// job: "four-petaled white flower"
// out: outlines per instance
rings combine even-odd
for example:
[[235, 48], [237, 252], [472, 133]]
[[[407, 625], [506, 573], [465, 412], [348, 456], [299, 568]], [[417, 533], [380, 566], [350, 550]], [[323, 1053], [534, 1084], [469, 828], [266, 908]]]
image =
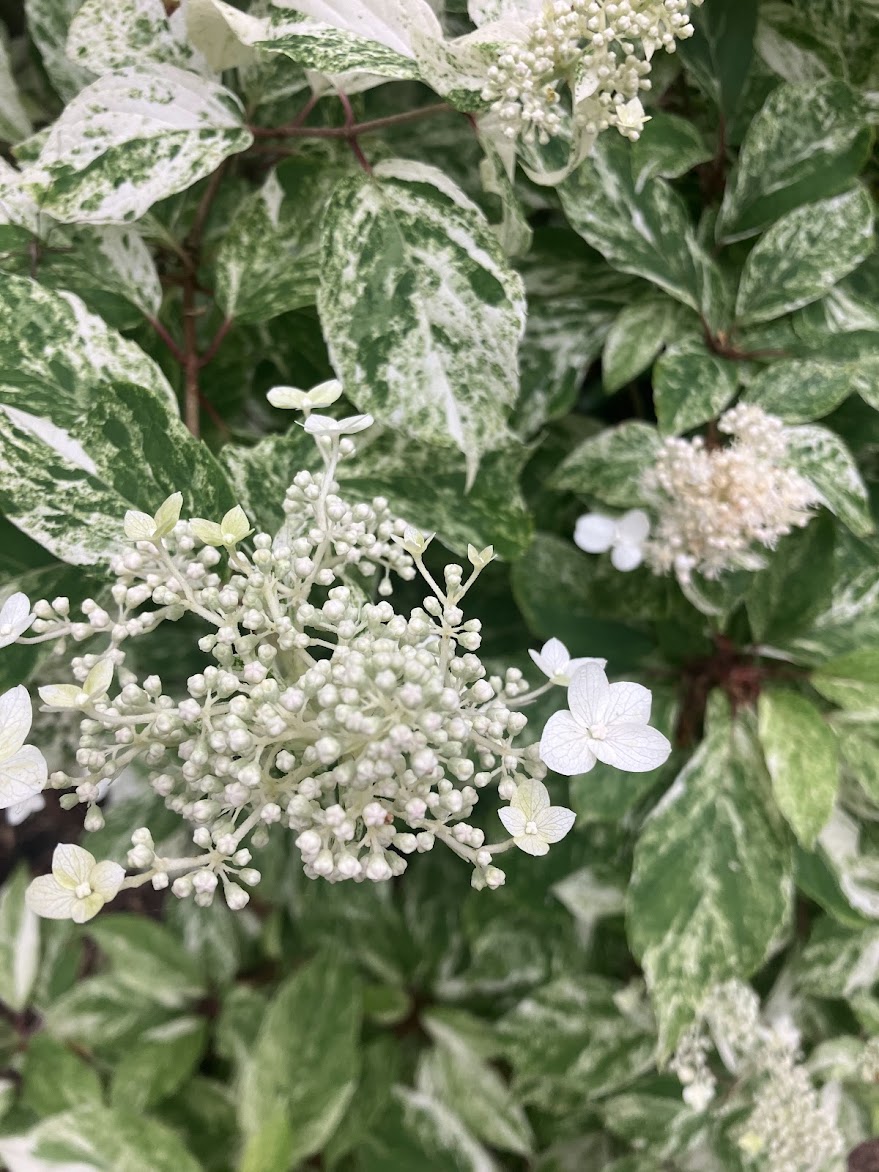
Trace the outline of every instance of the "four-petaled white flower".
[[153, 516], [136, 510], [127, 510], [124, 520], [124, 532], [130, 540], [156, 541], [167, 535], [172, 531], [179, 520], [183, 501], [182, 493], [176, 492], [167, 498]]
[[607, 659], [592, 657], [571, 658], [566, 646], [557, 638], [552, 638], [545, 643], [540, 651], [529, 649], [529, 654], [534, 663], [553, 683], [568, 687], [574, 674], [581, 666], [592, 664], [604, 669]]
[[567, 808], [551, 806], [548, 790], [540, 781], [526, 780], [518, 786], [509, 807], [501, 809], [498, 816], [520, 850], [531, 855], [540, 856], [549, 852], [549, 845], [562, 839], [571, 829], [575, 820], [575, 813]]
[[0, 648], [10, 645], [25, 631], [31, 626], [34, 616], [30, 609], [29, 600], [25, 594], [18, 592], [11, 595], [0, 609]]
[[342, 384], [336, 379], [330, 379], [306, 391], [298, 388], [287, 386], [277, 386], [268, 391], [267, 398], [272, 405], [281, 409], [310, 410], [315, 408], [328, 406], [337, 401], [342, 393]]
[[649, 119], [639, 98], [635, 97], [624, 103], [619, 104], [615, 108], [618, 128], [623, 135], [633, 140], [638, 138], [645, 124]]
[[91, 669], [82, 685], [46, 685], [38, 689], [41, 700], [51, 708], [66, 709], [84, 708], [105, 696], [113, 679], [114, 665], [112, 659], [104, 658]]
[[117, 896], [125, 877], [125, 869], [115, 862], [107, 861], [97, 862], [91, 853], [74, 844], [60, 844], [55, 849], [52, 862], [52, 874], [34, 879], [27, 889], [26, 902], [32, 911], [43, 917], [53, 919], [71, 919], [76, 923], [83, 923], [93, 918], [103, 906]]
[[190, 526], [195, 536], [205, 544], [211, 546], [233, 546], [245, 538], [251, 531], [248, 519], [240, 505], [236, 505], [223, 516], [222, 521], [218, 523], [199, 518], [195, 518], [190, 521]]
[[643, 547], [650, 533], [650, 518], [644, 510], [636, 509], [627, 512], [617, 519], [600, 513], [591, 513], [581, 516], [576, 523], [574, 541], [579, 548], [589, 553], [603, 553], [611, 550], [611, 561], [614, 567], [623, 572], [629, 572], [639, 567], [643, 559]]
[[370, 414], [362, 414], [348, 417], [338, 420], [319, 414], [311, 414], [303, 425], [305, 431], [317, 437], [338, 437], [357, 433], [364, 430], [373, 424], [374, 420]]
[[663, 764], [670, 754], [671, 746], [666, 737], [648, 724], [651, 707], [651, 692], [640, 684], [625, 682], [610, 684], [604, 671], [597, 666], [588, 665], [575, 672], [568, 690], [569, 711], [560, 711], [551, 716], [544, 729], [539, 748], [540, 759], [552, 770], [568, 777], [592, 770], [596, 760], [628, 772], [648, 772]]
[[48, 774], [47, 764], [42, 754], [36, 747], [25, 744], [32, 722], [32, 710], [30, 698], [25, 687], [20, 685], [0, 695], [0, 809], [8, 809], [31, 799], [45, 787]]

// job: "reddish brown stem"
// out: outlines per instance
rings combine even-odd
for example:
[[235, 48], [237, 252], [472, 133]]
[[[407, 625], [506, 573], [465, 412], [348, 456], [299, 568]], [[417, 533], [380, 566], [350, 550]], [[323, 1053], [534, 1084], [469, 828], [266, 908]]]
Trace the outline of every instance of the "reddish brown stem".
[[200, 359], [199, 367], [204, 367], [210, 363], [216, 355], [233, 323], [233, 319], [229, 317], [224, 319], [206, 350]]
[[156, 317], [148, 317], [147, 320], [157, 334], [165, 344], [176, 361], [183, 365], [185, 360], [183, 352], [177, 343], [163, 324]]
[[255, 138], [279, 138], [290, 137], [313, 138], [333, 138], [348, 139], [374, 133], [393, 126], [400, 125], [426, 117], [449, 111], [451, 107], [446, 103], [438, 103], [398, 114], [365, 121], [360, 123], [352, 122], [340, 127], [307, 127], [297, 121], [278, 128], [248, 127]]

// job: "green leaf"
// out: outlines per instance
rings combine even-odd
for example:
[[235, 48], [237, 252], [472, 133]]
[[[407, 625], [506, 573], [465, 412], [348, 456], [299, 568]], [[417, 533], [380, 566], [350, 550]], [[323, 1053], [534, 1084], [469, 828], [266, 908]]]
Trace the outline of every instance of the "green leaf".
[[691, 15], [696, 31], [694, 37], [682, 43], [680, 50], [685, 66], [694, 76], [700, 85], [713, 99], [725, 117], [729, 118], [736, 112], [749, 72], [753, 56], [753, 44], [757, 21], [758, 0], [714, 0], [712, 4]]
[[731, 241], [758, 233], [795, 208], [845, 192], [865, 164], [872, 139], [863, 100], [842, 82], [827, 77], [812, 86], [783, 85], [774, 90], [750, 124], [738, 161], [729, 182], [717, 226], [718, 240]]
[[[394, 159], [378, 165], [371, 176], [357, 175], [339, 182], [325, 214], [318, 307], [332, 362], [349, 398], [357, 407], [414, 439], [440, 447], [455, 447], [465, 454], [471, 482], [483, 454], [508, 443], [507, 417], [518, 393], [517, 346], [524, 327], [523, 288], [480, 210], [441, 171], [419, 164]], [[383, 327], [376, 331], [375, 304], [382, 305]]]
[[180, 1017], [146, 1031], [124, 1055], [114, 1070], [110, 1086], [110, 1100], [113, 1107], [134, 1112], [139, 1112], [150, 1108], [174, 1095], [195, 1071], [203, 1054], [207, 1038], [206, 1021], [197, 1017]]
[[233, 1086], [197, 1075], [184, 1085], [175, 1096], [160, 1106], [155, 1114], [185, 1140], [190, 1150], [203, 1164], [206, 1172], [230, 1172], [230, 1153], [238, 1151], [240, 1144], [236, 1120], [236, 1105]]
[[604, 1095], [629, 1085], [654, 1064], [654, 1040], [639, 1023], [623, 1015], [614, 1000], [615, 985], [599, 977], [579, 975], [576, 979], [560, 978], [520, 1002], [499, 1021], [498, 1028], [508, 1060], [514, 1071], [513, 1090], [520, 1100], [550, 1114], [563, 1116], [581, 1109], [584, 1099]]
[[5, 45], [0, 41], [0, 139], [13, 144], [28, 137], [32, 132], [32, 123], [22, 103], [12, 70], [12, 66]]
[[605, 430], [581, 443], [566, 459], [550, 481], [550, 486], [558, 491], [568, 490], [585, 497], [595, 497], [613, 506], [628, 508], [647, 503], [640, 485], [642, 475], [655, 461], [661, 442], [655, 427], [633, 420]]
[[680, 177], [698, 165], [711, 159], [713, 152], [709, 149], [701, 132], [692, 122], [679, 116], [661, 112], [654, 112], [645, 126], [640, 137], [631, 148], [633, 156], [633, 171], [637, 191], [641, 190], [651, 180], [657, 178], [673, 179]]
[[675, 191], [662, 180], [648, 181], [639, 191], [635, 177], [633, 154], [628, 143], [619, 136], [600, 136], [593, 153], [558, 189], [563, 208], [572, 227], [615, 268], [649, 280], [675, 298], [714, 321], [723, 302], [722, 278], [713, 261], [698, 243], [686, 207]]
[[526, 1157], [534, 1151], [534, 1137], [524, 1110], [511, 1093], [509, 1087], [493, 1068], [461, 1041], [447, 1038], [422, 1056], [417, 1075], [418, 1089], [443, 1103], [457, 1114], [473, 1136], [494, 1148]]
[[321, 1155], [328, 1168], [335, 1168], [345, 1156], [358, 1150], [366, 1137], [372, 1132], [377, 1122], [390, 1106], [392, 1088], [399, 1076], [402, 1050], [396, 1039], [385, 1033], [364, 1048], [361, 1078], [350, 1105]]
[[861, 990], [870, 990], [879, 980], [879, 928], [867, 928], [856, 931], [848, 930], [827, 917], [816, 923], [805, 948], [796, 963], [795, 974], [798, 989], [810, 996], [839, 999], [849, 998]]
[[835, 578], [834, 551], [836, 536], [834, 523], [827, 514], [815, 518], [804, 528], [795, 530], [780, 541], [766, 568], [753, 575], [745, 602], [754, 639], [775, 644], [801, 632], [808, 632], [813, 621], [830, 602]]
[[873, 204], [867, 192], [859, 185], [847, 193], [793, 210], [774, 223], [758, 242], [747, 258], [738, 291], [736, 313], [741, 324], [770, 321], [822, 297], [841, 279], [863, 262], [873, 249]]
[[879, 647], [866, 647], [827, 662], [812, 674], [810, 681], [819, 692], [833, 703], [849, 711], [859, 712], [879, 710]]
[[875, 802], [879, 802], [879, 724], [871, 722], [867, 723], [858, 720], [852, 723], [844, 723], [840, 720], [834, 722], [834, 728], [838, 739], [844, 773], [856, 781], [870, 798]]
[[724, 703], [714, 694], [705, 740], [649, 819], [636, 846], [633, 875], [629, 895], [628, 924], [631, 949], [640, 958], [658, 1020], [660, 1058], [670, 1054], [711, 986], [730, 978], [746, 979], [760, 967], [791, 912], [792, 866], [788, 836], [772, 801], [768, 776], [752, 735], [740, 719], [732, 722]]
[[488, 1151], [471, 1136], [458, 1116], [428, 1094], [397, 1086], [390, 1108], [370, 1135], [366, 1137], [358, 1153], [358, 1172], [387, 1172], [391, 1169], [416, 1169], [420, 1172], [495, 1172], [496, 1166]]
[[278, 1143], [278, 1168], [298, 1163], [322, 1148], [338, 1125], [355, 1091], [359, 1066], [358, 1043], [361, 1013], [359, 991], [353, 976], [333, 957], [321, 956], [302, 967], [281, 986], [269, 1006], [250, 1056], [241, 1073], [240, 1120], [249, 1145], [259, 1143], [262, 1130], [277, 1131], [279, 1117], [289, 1121], [287, 1132]]
[[37, 1033], [28, 1043], [23, 1066], [21, 1095], [23, 1105], [41, 1117], [55, 1115], [65, 1110], [101, 1103], [103, 1096], [101, 1081], [93, 1067], [69, 1048], [44, 1033]]
[[768, 412], [794, 424], [809, 422], [829, 414], [852, 394], [864, 391], [871, 393], [879, 380], [879, 359], [870, 355], [848, 362], [838, 362], [821, 358], [777, 362], [761, 371], [748, 387], [744, 396], [745, 401], [756, 403]]
[[166, 927], [157, 921], [143, 917], [118, 913], [105, 915], [89, 923], [87, 930], [107, 960], [113, 977], [130, 990], [133, 999], [152, 1001], [169, 1009], [177, 1009], [203, 994], [206, 988], [204, 974]]
[[199, 1163], [185, 1148], [173, 1131], [149, 1118], [91, 1104], [73, 1109], [45, 1120], [31, 1134], [34, 1152], [39, 1158], [65, 1166], [76, 1165], [102, 1172], [165, 1172], [202, 1172]]
[[[345, 498], [355, 502], [385, 495], [394, 512], [423, 531], [436, 532], [444, 545], [462, 556], [471, 542], [481, 548], [492, 544], [501, 558], [518, 557], [528, 546], [532, 534], [531, 520], [519, 487], [518, 475], [529, 453], [524, 447], [503, 449], [484, 456], [474, 483], [467, 491], [465, 462], [457, 452], [421, 445], [389, 430], [373, 436], [372, 430], [360, 438], [355, 456], [340, 461], [336, 474]], [[285, 434], [266, 438], [250, 449], [228, 445], [221, 455], [242, 506], [259, 525], [271, 531], [282, 525], [284, 493], [300, 468], [316, 469], [321, 463], [314, 442], [297, 427]]]
[[223, 902], [216, 900], [207, 908], [199, 907], [193, 901], [184, 899], [169, 903], [163, 911], [164, 920], [179, 939], [187, 953], [191, 956], [200, 971], [210, 972], [213, 984], [224, 986], [232, 982], [242, 962], [243, 938], [246, 933], [245, 921], [239, 913], [234, 912]]
[[27, 1007], [38, 969], [40, 954], [40, 922], [25, 904], [24, 894], [31, 877], [23, 865], [18, 867], [0, 889], [0, 1001], [16, 1014]]
[[735, 395], [738, 383], [738, 376], [735, 364], [710, 352], [702, 339], [695, 338], [673, 344], [658, 361], [654, 371], [654, 398], [659, 428], [664, 434], [678, 435], [716, 418], [730, 403]]
[[185, 189], [214, 171], [225, 158], [250, 146], [253, 137], [244, 126], [240, 102], [229, 90], [169, 64], [147, 67], [119, 69], [103, 75], [74, 98], [51, 129], [28, 179], [46, 211], [62, 222], [120, 224], [139, 218], [156, 202]]
[[811, 849], [833, 811], [839, 786], [839, 752], [835, 737], [820, 711], [803, 696], [791, 690], [774, 688], [761, 693], [758, 705], [759, 735], [776, 802], [804, 849]]
[[261, 323], [288, 311], [315, 304], [320, 278], [320, 223], [327, 199], [342, 170], [301, 160], [288, 160], [271, 172], [260, 189], [244, 199], [224, 237], [216, 258], [216, 294], [218, 303], [226, 316], [242, 323]]
[[791, 465], [815, 487], [822, 503], [855, 534], [864, 537], [874, 532], [874, 523], [870, 512], [868, 492], [854, 459], [843, 441], [829, 429], [816, 425], [805, 425], [790, 429], [787, 433], [788, 444], [787, 457]]
[[667, 299], [652, 297], [635, 302], [622, 309], [607, 334], [602, 355], [602, 379], [605, 392], [611, 394], [632, 382], [651, 365], [668, 340], [674, 324], [673, 303]]
[[116, 0], [111, 9], [101, 0], [86, 0], [78, 9], [70, 25], [66, 50], [68, 58], [98, 76], [112, 70], [136, 65], [166, 64], [198, 72], [198, 63], [192, 48], [174, 33], [184, 31], [179, 24], [172, 26], [161, 0]]

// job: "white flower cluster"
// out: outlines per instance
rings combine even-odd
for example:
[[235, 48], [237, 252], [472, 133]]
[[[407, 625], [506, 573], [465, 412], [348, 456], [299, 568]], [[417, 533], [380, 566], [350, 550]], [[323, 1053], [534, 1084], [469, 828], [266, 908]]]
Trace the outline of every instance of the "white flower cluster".
[[693, 1110], [704, 1111], [715, 1097], [716, 1079], [707, 1061], [711, 1038], [723, 1064], [750, 1092], [756, 1104], [737, 1134], [737, 1141], [743, 1155], [768, 1172], [823, 1172], [843, 1151], [843, 1140], [829, 1105], [823, 1102], [799, 1056], [800, 1036], [792, 1021], [784, 1016], [768, 1024], [761, 1021], [759, 1000], [752, 989], [738, 981], [730, 981], [714, 989], [703, 1004], [699, 1022], [683, 1036], [671, 1065], [684, 1086], [683, 1098]]
[[[48, 780], [55, 789], [74, 789], [61, 803], [87, 805], [86, 830], [103, 825], [98, 803], [124, 771], [139, 761], [167, 806], [191, 824], [198, 853], [188, 858], [161, 858], [148, 828], [135, 829], [127, 861], [134, 876], [73, 846], [58, 847], [52, 873], [31, 884], [29, 903], [39, 914], [87, 920], [121, 889], [150, 882], [206, 907], [220, 888], [230, 908], [243, 908], [260, 876], [250, 850], [266, 844], [269, 826], [278, 822], [293, 832], [309, 878], [384, 881], [406, 870], [408, 854], [430, 850], [439, 839], [473, 866], [473, 886], [496, 888], [505, 880], [493, 857], [512, 848], [542, 855], [573, 826], [573, 812], [550, 804], [540, 746], [519, 743], [528, 719], [520, 708], [552, 687], [571, 685], [574, 711], [582, 691], [593, 705], [576, 764], [585, 768], [597, 758], [643, 769], [645, 734], [657, 763], [668, 754], [665, 739], [645, 727], [651, 695], [637, 684], [608, 684], [601, 660], [572, 660], [557, 639], [533, 655], [548, 681], [531, 693], [518, 668], [490, 677], [478, 657], [480, 622], [465, 617], [460, 604], [494, 551], [469, 549], [470, 572], [447, 564], [440, 586], [422, 560], [430, 540], [391, 515], [385, 499], [351, 505], [339, 496], [335, 467], [355, 450], [349, 435], [370, 424], [368, 416], [338, 421], [309, 412], [328, 397], [285, 388], [273, 396], [302, 409], [325, 465], [322, 473], [299, 472], [285, 497], [285, 523], [278, 535], [254, 534], [240, 506], [217, 521], [181, 518], [182, 496], [174, 493], [153, 516], [131, 510], [124, 519], [128, 548], [114, 560], [110, 609], [89, 598], [82, 605], [83, 621], [73, 621], [68, 599], [14, 604], [2, 629], [26, 642], [102, 640], [101, 650], [72, 657], [73, 682], [40, 687], [45, 710], [79, 717], [78, 777], [56, 770]], [[158, 675], [139, 679], [126, 663], [126, 642], [189, 614], [205, 622], [198, 648], [215, 661], [188, 679], [184, 699], [169, 695]], [[20, 687], [0, 702], [15, 705], [11, 734], [0, 728], [4, 794], [17, 801], [38, 792], [47, 780], [21, 746], [29, 726], [30, 702]], [[391, 573], [410, 581], [420, 572], [432, 592], [406, 617], [385, 599], [373, 602], [364, 588], [378, 577], [378, 595], [391, 593]], [[493, 785], [510, 804], [500, 815], [510, 837], [491, 845], [471, 819], [481, 791]], [[33, 777], [9, 789], [7, 773], [28, 768]], [[544, 754], [562, 762], [550, 728], [543, 741]]]
[[[546, 143], [561, 130], [561, 87], [567, 85], [571, 92], [575, 119], [589, 138], [613, 125], [629, 139], [637, 139], [646, 120], [639, 93], [649, 89], [650, 60], [658, 47], [673, 53], [677, 40], [691, 36], [694, 30], [689, 18], [690, 0], [545, 0], [533, 17], [521, 26], [518, 40], [505, 42], [496, 63], [489, 68], [482, 96], [500, 119], [505, 137]], [[703, 0], [692, 0], [695, 7]]]

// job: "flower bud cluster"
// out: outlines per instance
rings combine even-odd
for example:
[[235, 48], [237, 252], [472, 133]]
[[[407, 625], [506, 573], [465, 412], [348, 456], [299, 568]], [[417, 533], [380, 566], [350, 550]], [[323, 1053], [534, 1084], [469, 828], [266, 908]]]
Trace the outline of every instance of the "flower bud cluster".
[[523, 25], [520, 41], [504, 44], [496, 63], [489, 68], [482, 96], [501, 120], [505, 136], [546, 143], [561, 130], [561, 87], [567, 84], [573, 97], [574, 116], [587, 135], [594, 136], [613, 125], [630, 140], [638, 139], [645, 117], [638, 94], [649, 89], [650, 59], [658, 47], [673, 53], [677, 40], [691, 36], [694, 30], [689, 18], [690, 0], [546, 0], [538, 14]]
[[643, 546], [644, 558], [656, 574], [675, 573], [682, 584], [688, 584], [695, 571], [711, 580], [732, 569], [759, 570], [765, 562], [754, 547], [773, 548], [781, 537], [807, 524], [820, 499], [813, 485], [787, 463], [787, 430], [781, 421], [754, 405], [742, 404], [726, 412], [719, 420], [719, 430], [734, 438], [724, 447], [709, 447], [703, 438], [666, 438], [653, 467], [647, 473], [642, 484], [657, 518], [649, 541]]

